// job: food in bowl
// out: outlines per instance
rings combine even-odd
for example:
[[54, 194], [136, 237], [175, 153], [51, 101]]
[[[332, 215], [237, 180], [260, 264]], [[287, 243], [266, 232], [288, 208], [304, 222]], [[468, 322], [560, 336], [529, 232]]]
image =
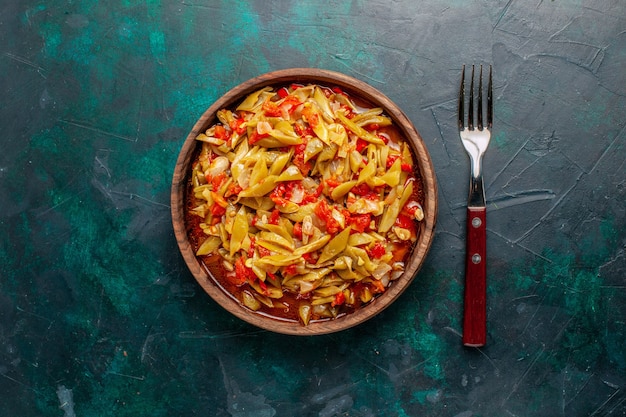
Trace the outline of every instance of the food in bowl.
[[414, 164], [411, 147], [382, 108], [372, 106], [336, 87], [311, 83], [264, 87], [250, 94], [233, 109], [223, 108], [217, 112], [217, 121], [195, 137], [201, 144], [192, 162], [185, 201], [188, 236], [197, 257], [223, 289], [246, 308], [281, 320], [296, 321], [305, 326], [314, 321], [329, 320], [354, 312], [383, 294], [405, 270], [405, 263], [419, 235], [418, 223], [424, 218], [424, 192], [422, 179]]

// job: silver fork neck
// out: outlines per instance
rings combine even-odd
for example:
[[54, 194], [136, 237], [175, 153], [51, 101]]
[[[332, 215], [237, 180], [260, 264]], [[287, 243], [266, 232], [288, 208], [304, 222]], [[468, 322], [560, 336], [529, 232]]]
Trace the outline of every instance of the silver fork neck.
[[468, 204], [469, 207], [486, 207], [486, 201], [484, 192], [483, 177], [481, 172], [478, 176], [472, 175], [470, 181]]
[[460, 135], [462, 143], [471, 160], [471, 171], [473, 178], [482, 175], [482, 158], [488, 146], [490, 138], [490, 132], [487, 130], [480, 130], [466, 128], [460, 131]]

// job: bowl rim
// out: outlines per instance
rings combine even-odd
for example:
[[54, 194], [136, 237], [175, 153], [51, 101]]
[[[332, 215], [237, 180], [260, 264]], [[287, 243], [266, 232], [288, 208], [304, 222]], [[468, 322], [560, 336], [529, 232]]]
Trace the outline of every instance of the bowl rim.
[[[432, 162], [422, 138], [406, 114], [382, 92], [362, 81], [339, 72], [315, 68], [289, 68], [265, 73], [245, 81], [229, 90], [204, 111], [187, 136], [178, 155], [172, 179], [171, 196], [171, 215], [176, 240], [185, 262], [193, 276], [209, 296], [223, 308], [244, 321], [263, 329], [289, 335], [319, 335], [337, 332], [356, 326], [376, 316], [394, 302], [410, 285], [423, 265], [433, 240], [438, 208], [438, 188]], [[309, 83], [340, 88], [349, 94], [365, 100], [375, 106], [380, 106], [393, 121], [411, 147], [423, 182], [424, 194], [424, 218], [420, 223], [420, 236], [413, 248], [405, 273], [382, 294], [366, 305], [349, 314], [334, 319], [312, 322], [305, 326], [297, 322], [282, 320], [246, 308], [232, 295], [219, 286], [196, 257], [188, 238], [185, 221], [185, 193], [191, 160], [198, 143], [195, 137], [215, 122], [217, 111], [223, 108], [231, 108], [249, 94], [265, 86], [278, 86], [293, 83]]]

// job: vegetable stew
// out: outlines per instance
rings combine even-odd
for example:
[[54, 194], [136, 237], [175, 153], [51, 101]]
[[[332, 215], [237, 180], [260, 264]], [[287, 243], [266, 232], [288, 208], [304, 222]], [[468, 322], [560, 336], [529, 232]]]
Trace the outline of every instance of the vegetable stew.
[[312, 321], [332, 319], [351, 312], [373, 301], [403, 274], [405, 262], [419, 234], [424, 196], [420, 174], [414, 169], [412, 151], [383, 109], [370, 106], [339, 89], [312, 84], [306, 85], [293, 84], [278, 88], [266, 87], [248, 95], [236, 108], [218, 110], [216, 122], [196, 138], [200, 142], [194, 161], [186, 195], [188, 234], [198, 258], [222, 288], [246, 308], [283, 320], [298, 321], [304, 325]]

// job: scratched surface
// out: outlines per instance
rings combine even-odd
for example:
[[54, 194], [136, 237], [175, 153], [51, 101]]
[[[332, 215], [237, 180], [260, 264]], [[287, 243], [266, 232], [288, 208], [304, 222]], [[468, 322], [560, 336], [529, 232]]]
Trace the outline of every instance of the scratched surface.
[[[0, 415], [5, 416], [446, 416], [626, 416], [626, 7], [622, 0], [453, 1], [433, 0], [275, 1], [125, 0], [76, 2], [24, 0], [0, 4], [0, 377]], [[198, 116], [218, 97], [236, 84], [272, 69], [311, 66], [344, 72], [377, 87], [403, 108], [422, 134], [434, 162], [440, 188], [440, 208], [436, 238], [425, 266], [407, 292], [379, 317], [355, 329], [319, 338], [294, 338], [261, 332], [224, 313], [196, 284], [178, 253], [169, 218], [169, 185], [179, 147]], [[480, 350], [460, 346], [465, 212], [469, 165], [455, 129], [455, 97], [462, 63], [494, 63], [495, 133], [484, 162], [488, 211], [488, 345]]]

